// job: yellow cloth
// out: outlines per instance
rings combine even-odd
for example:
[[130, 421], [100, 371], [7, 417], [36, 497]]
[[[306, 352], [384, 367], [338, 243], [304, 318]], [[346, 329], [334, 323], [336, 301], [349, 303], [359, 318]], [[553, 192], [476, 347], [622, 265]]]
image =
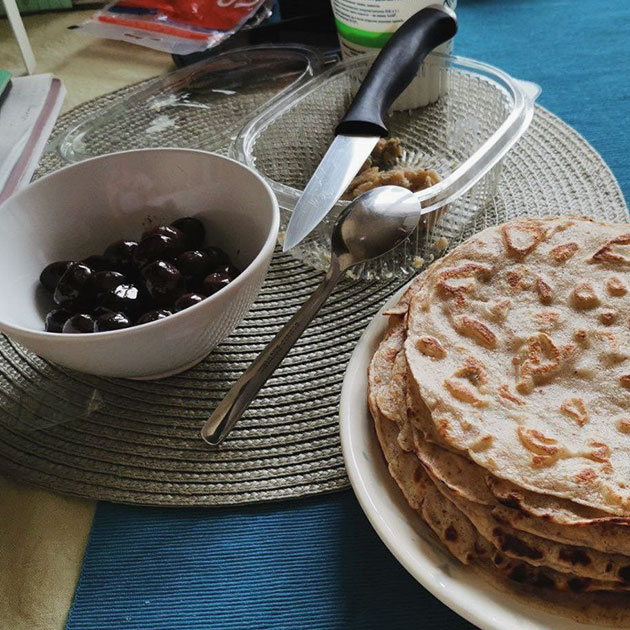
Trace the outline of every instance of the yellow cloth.
[[95, 502], [64, 497], [0, 477], [0, 626], [7, 630], [54, 630], [63, 628], [73, 597], [94, 512]]
[[[0, 477], [0, 629], [5, 630], [57, 630], [63, 628], [73, 596], [94, 511], [94, 502], [68, 498]], [[23, 18], [37, 61], [36, 73], [51, 73], [64, 81], [67, 91], [63, 112], [68, 110], [84, 101], [165, 72], [174, 68], [170, 55], [122, 42], [99, 39], [66, 28], [86, 20], [91, 10], [30, 16]], [[7, 20], [0, 20], [0, 67], [10, 69], [22, 68], [22, 61]]]

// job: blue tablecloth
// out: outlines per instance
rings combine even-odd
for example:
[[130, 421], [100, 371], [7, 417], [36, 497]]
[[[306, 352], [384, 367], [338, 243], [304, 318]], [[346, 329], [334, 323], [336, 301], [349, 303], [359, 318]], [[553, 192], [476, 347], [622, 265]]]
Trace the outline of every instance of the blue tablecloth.
[[[455, 629], [472, 628], [432, 597], [399, 566], [373, 532], [350, 491], [330, 496], [244, 508], [214, 509], [157, 509], [99, 504], [84, 561], [80, 581], [67, 626], [69, 630], [90, 629], [277, 628]], [[626, 197], [630, 194], [630, 135], [626, 125], [630, 112], [630, 2], [589, 0], [460, 0], [458, 11], [460, 29], [455, 42], [456, 53], [495, 64], [516, 77], [538, 82], [544, 88], [540, 103], [572, 125], [594, 145], [616, 174]]]

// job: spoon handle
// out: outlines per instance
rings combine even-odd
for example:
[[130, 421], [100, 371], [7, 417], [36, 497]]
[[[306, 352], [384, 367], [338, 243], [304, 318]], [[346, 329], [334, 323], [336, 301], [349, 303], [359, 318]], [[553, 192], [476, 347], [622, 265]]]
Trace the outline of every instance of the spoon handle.
[[219, 446], [227, 436], [253, 399], [324, 304], [341, 277], [341, 271], [338, 265], [332, 264], [324, 279], [309, 298], [263, 350], [230, 390], [201, 429], [201, 437], [212, 446]]

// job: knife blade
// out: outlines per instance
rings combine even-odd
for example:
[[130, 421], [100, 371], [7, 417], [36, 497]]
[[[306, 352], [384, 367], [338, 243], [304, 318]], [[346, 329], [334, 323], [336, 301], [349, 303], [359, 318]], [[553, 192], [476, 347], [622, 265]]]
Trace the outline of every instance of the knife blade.
[[377, 57], [365, 77], [352, 103], [334, 132], [336, 136], [298, 200], [288, 224], [282, 250], [287, 251], [299, 243], [321, 222], [341, 196], [370, 154], [380, 138], [389, 135], [383, 120], [392, 104], [416, 76], [422, 62], [432, 49], [452, 38], [458, 29], [454, 11], [441, 5], [430, 5], [410, 17], [392, 36]]

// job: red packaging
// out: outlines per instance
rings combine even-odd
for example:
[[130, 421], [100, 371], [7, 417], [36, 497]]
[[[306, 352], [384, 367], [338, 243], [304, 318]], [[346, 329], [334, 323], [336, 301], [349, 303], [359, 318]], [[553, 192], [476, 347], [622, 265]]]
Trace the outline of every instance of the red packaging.
[[95, 13], [90, 20], [79, 27], [83, 30], [94, 35], [125, 41], [176, 54], [188, 54], [216, 46], [246, 24], [259, 23], [271, 14], [272, 0], [120, 0]]

